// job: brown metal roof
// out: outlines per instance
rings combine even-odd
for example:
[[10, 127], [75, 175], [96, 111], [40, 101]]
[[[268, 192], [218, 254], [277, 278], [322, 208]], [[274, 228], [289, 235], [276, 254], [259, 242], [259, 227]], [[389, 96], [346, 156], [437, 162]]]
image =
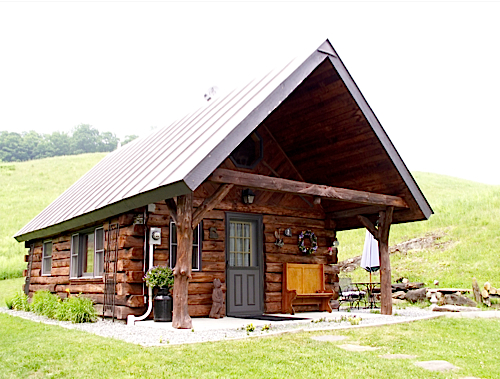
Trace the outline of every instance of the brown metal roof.
[[144, 205], [187, 193], [196, 189], [238, 145], [288, 97], [321, 63], [328, 61], [332, 63], [346, 85], [396, 167], [423, 214], [428, 218], [432, 211], [398, 154], [328, 40], [304, 60], [297, 59], [278, 70], [273, 71], [241, 88], [214, 100], [205, 107], [184, 118], [145, 137], [126, 145], [107, 156], [18, 232], [14, 237], [19, 241], [23, 241], [46, 237], [71, 229], [77, 228]]

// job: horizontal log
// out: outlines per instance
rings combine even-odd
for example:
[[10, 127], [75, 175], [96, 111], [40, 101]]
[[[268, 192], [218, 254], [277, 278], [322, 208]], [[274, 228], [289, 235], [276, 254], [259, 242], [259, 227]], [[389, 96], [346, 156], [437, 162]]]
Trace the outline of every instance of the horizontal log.
[[65, 292], [68, 288], [71, 294], [88, 293], [104, 293], [104, 283], [86, 283], [78, 284], [60, 284], [56, 285], [56, 292]]
[[203, 304], [207, 304], [211, 305], [212, 303], [212, 295], [210, 294], [193, 294], [188, 296], [188, 304], [190, 305]]
[[134, 236], [144, 238], [145, 232], [145, 225], [136, 224], [124, 227], [120, 229], [120, 236]]
[[203, 261], [202, 264], [202, 269], [208, 271], [215, 271], [224, 272], [225, 270], [225, 262], [209, 262]]
[[140, 260], [144, 259], [144, 252], [143, 247], [131, 247], [133, 248], [119, 250], [118, 253], [118, 258], [121, 259]]
[[283, 271], [283, 264], [281, 263], [266, 263], [265, 267], [265, 271], [271, 273], [282, 273]]
[[69, 282], [69, 277], [67, 276], [59, 276], [55, 277], [49, 276], [32, 276], [30, 280], [30, 283], [35, 284], [68, 284]]
[[224, 251], [225, 249], [225, 242], [215, 241], [208, 240], [210, 241], [203, 241], [202, 245], [202, 249], [203, 251], [207, 250], [216, 251]]
[[29, 289], [30, 292], [43, 291], [55, 292], [55, 284], [40, 285], [30, 284]]
[[125, 260], [119, 260], [117, 263], [117, 271], [121, 272], [126, 271], [141, 271], [143, 268], [143, 261], [129, 260], [123, 259]]
[[170, 220], [171, 218], [169, 213], [163, 214], [156, 214], [156, 211], [155, 214], [150, 214], [147, 221], [148, 226], [161, 227], [169, 228]]
[[325, 265], [324, 268], [324, 273], [327, 274], [333, 275], [337, 275], [340, 273], [340, 269], [339, 266], [335, 265]]
[[[125, 306], [135, 308], [142, 307], [145, 305], [144, 300], [144, 295], [129, 295], [131, 296], [125, 295], [115, 295], [115, 306]], [[94, 294], [96, 293], [91, 294], [87, 293], [80, 296], [91, 299], [95, 304], [103, 304], [104, 300], [104, 294]]]
[[70, 241], [66, 241], [64, 242], [54, 243], [53, 245], [53, 249], [56, 251], [69, 251], [71, 248], [71, 243]]
[[188, 305], [188, 312], [191, 317], [206, 317], [210, 314], [211, 306], [212, 305], [207, 305], [197, 304], [195, 305]]
[[381, 205], [408, 208], [406, 202], [400, 197], [381, 194], [320, 185], [261, 175], [218, 168], [211, 176], [209, 180], [216, 183], [226, 183], [263, 190], [301, 195], [306, 195], [315, 196], [326, 199], [370, 205]]
[[143, 287], [142, 284], [137, 284], [121, 283], [117, 283], [116, 287], [117, 289], [117, 295], [141, 295], [143, 291]]
[[298, 263], [321, 264], [327, 264], [327, 256], [317, 256], [313, 254], [309, 255], [301, 255], [279, 254], [269, 254], [269, 253], [265, 255], [266, 259], [266, 262], [273, 263]]
[[[280, 237], [286, 245], [293, 245], [297, 246], [298, 242], [298, 233], [294, 235], [291, 237], [285, 237], [283, 234], [283, 227], [281, 230]], [[318, 246], [327, 246], [329, 238], [325, 237], [320, 237], [314, 230], [315, 236], [316, 234]], [[276, 239], [274, 232], [274, 231], [271, 233], [266, 233], [264, 234], [265, 238], [265, 243], [275, 243]]]
[[160, 261], [169, 261], [170, 257], [168, 250], [156, 250], [154, 253], [154, 259]]
[[[324, 220], [314, 220], [306, 218], [292, 217], [279, 216], [271, 215], [263, 215], [263, 221], [264, 225], [270, 224], [271, 225], [282, 225], [282, 228], [292, 227], [303, 228], [310, 228], [325, 229], [325, 224]], [[266, 225], [266, 231], [268, 230]]]
[[62, 243], [71, 241], [71, 236], [65, 234], [53, 239], [52, 241], [54, 245], [55, 244]]
[[274, 302], [281, 302], [282, 300], [282, 293], [280, 292], [266, 292], [264, 298], [265, 303]]
[[169, 262], [168, 261], [158, 260], [155, 257], [154, 262], [154, 266], [168, 267]]
[[[289, 245], [285, 245], [281, 247], [277, 246], [273, 243], [265, 243], [265, 252], [268, 253], [292, 254], [301, 254], [297, 244]], [[319, 245], [314, 255], [318, 256], [329, 255], [328, 247], [324, 246], [320, 246]], [[308, 243], [306, 243], [306, 247], [310, 247]]]
[[54, 276], [69, 276], [69, 270], [70, 270], [69, 266], [65, 266], [67, 267], [56, 267], [58, 268], [52, 267], [51, 271], [51, 275]]
[[203, 251], [202, 254], [202, 261], [205, 262], [225, 262], [225, 252], [223, 251]]
[[220, 282], [225, 282], [225, 273], [223, 272], [208, 272], [204, 271], [202, 272], [192, 272], [192, 278], [190, 282], [193, 283], [213, 283], [213, 280], [217, 278], [218, 279], [222, 281]]
[[[240, 202], [228, 201], [222, 201], [216, 208], [226, 211], [253, 213], [267, 215], [293, 216], [314, 219], [325, 219], [325, 214], [321, 209], [288, 207], [276, 204], [270, 205], [254, 202], [254, 204], [248, 205]], [[300, 204], [306, 204], [299, 198]]]
[[268, 313], [282, 313], [282, 303], [280, 302], [268, 302], [270, 303], [265, 303], [265, 312]]
[[265, 282], [265, 292], [281, 292], [282, 290], [282, 283]]
[[224, 231], [225, 229], [225, 225], [224, 221], [220, 220], [216, 220], [210, 219], [205, 218], [203, 221], [203, 227], [206, 231], [207, 230], [212, 227], [214, 227], [218, 230], [216, 231]]
[[280, 283], [282, 282], [282, 274], [276, 273], [266, 273], [265, 276], [265, 282], [269, 282]]
[[67, 251], [63, 251], [53, 252], [52, 255], [52, 260], [55, 261], [57, 260], [70, 258], [70, 252], [69, 250]]
[[52, 268], [67, 267], [71, 266], [70, 265], [70, 260], [71, 259], [67, 258], [66, 259], [52, 260]]
[[137, 214], [131, 213], [126, 213], [119, 216], [117, 222], [120, 224], [120, 228], [125, 227], [123, 226], [131, 225], [133, 222], [136, 215]]
[[[212, 294], [213, 288], [214, 288], [213, 283], [196, 283], [190, 282], [188, 286], [188, 292], [190, 295], [199, 294]], [[223, 285], [223, 289], [225, 287], [224, 283]]]
[[144, 272], [142, 270], [140, 271], [127, 271], [123, 273], [117, 273], [117, 274], [116, 278], [118, 283], [143, 283]]
[[36, 269], [41, 269], [41, 261], [36, 262], [34, 261], [33, 260], [31, 267], [33, 270]]
[[135, 247], [139, 247], [139, 248], [143, 247], [144, 243], [144, 239], [139, 237], [129, 236], [120, 236], [119, 239], [119, 249]]

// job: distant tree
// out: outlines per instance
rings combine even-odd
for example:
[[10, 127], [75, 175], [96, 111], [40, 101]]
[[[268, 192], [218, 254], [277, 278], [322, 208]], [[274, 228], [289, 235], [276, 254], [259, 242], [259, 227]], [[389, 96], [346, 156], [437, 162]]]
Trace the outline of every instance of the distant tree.
[[54, 132], [49, 136], [47, 137], [49, 141], [51, 148], [54, 152], [54, 156], [71, 155], [71, 137], [67, 133], [61, 132]]
[[110, 152], [116, 149], [118, 144], [119, 140], [116, 136], [110, 132], [105, 132], [100, 135], [99, 134], [97, 151], [102, 152]]
[[0, 134], [0, 160], [6, 162], [20, 161], [29, 159], [27, 155], [21, 150], [22, 138], [21, 134], [13, 132], [2, 131]]
[[140, 136], [136, 135], [126, 135], [123, 142], [122, 141], [122, 146], [138, 138]]
[[81, 124], [73, 129], [71, 141], [71, 154], [93, 153], [97, 151], [99, 131], [91, 126], [87, 124]]

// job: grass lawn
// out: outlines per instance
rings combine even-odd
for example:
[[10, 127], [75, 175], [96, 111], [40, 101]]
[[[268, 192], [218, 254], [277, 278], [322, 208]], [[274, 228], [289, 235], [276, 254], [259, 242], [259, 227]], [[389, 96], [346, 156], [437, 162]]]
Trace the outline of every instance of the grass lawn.
[[108, 153], [96, 153], [71, 156], [54, 157], [24, 162], [7, 163], [0, 162], [0, 219], [0, 279], [19, 277], [26, 267], [22, 257], [28, 252], [24, 247], [24, 243], [18, 243], [12, 236], [75, 182], [84, 174], [104, 157]]
[[11, 298], [17, 293], [23, 290], [23, 286], [25, 282], [25, 278], [14, 278], [16, 279], [0, 280], [0, 307], [6, 307], [5, 299]]
[[[500, 288], [499, 276], [500, 268], [500, 232], [500, 186], [488, 185], [442, 175], [415, 172], [413, 175], [433, 209], [435, 214], [427, 221], [393, 225], [390, 232], [390, 246], [434, 232], [444, 232], [445, 236], [439, 242], [450, 242], [445, 249], [439, 247], [418, 251], [410, 251], [407, 255], [396, 253], [391, 255], [392, 278], [406, 277], [413, 281], [424, 282], [431, 286], [435, 279], [439, 280], [441, 287], [471, 288], [472, 277], [476, 277], [481, 287], [487, 280], [494, 286]], [[366, 231], [362, 229], [337, 233], [340, 242], [339, 253], [339, 261], [355, 256], [361, 255]], [[350, 275], [357, 281], [364, 281], [368, 279], [368, 273], [362, 269], [358, 269]]]
[[[440, 319], [390, 326], [339, 331], [289, 334], [273, 337], [188, 345], [145, 348], [76, 331], [29, 321], [0, 313], [0, 346], [0, 377], [39, 377], [66, 378], [70, 377], [95, 378], [161, 377], [176, 378], [317, 378], [321, 377], [340, 378], [456, 378], [468, 376], [487, 378], [497, 378], [500, 371], [498, 335], [500, 320]], [[457, 372], [439, 373], [427, 371], [413, 365], [416, 360], [446, 360], [462, 369]], [[377, 351], [358, 353], [345, 351], [335, 346], [344, 342], [379, 347]], [[343, 334], [349, 338], [341, 342], [318, 342], [309, 337], [320, 334]], [[382, 359], [379, 354], [396, 353], [418, 355], [417, 359], [403, 360]]]

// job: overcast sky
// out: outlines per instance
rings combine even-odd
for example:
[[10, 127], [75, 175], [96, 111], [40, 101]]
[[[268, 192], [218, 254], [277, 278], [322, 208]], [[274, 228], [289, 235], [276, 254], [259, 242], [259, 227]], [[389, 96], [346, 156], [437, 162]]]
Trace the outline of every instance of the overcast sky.
[[210, 87], [217, 86], [224, 92], [297, 55], [308, 48], [311, 52], [328, 37], [410, 170], [440, 173], [492, 184], [500, 184], [500, 123], [498, 115], [500, 104], [500, 2], [358, 2], [30, 2], [0, 2], [0, 130], [41, 132], [68, 131], [82, 123], [90, 124], [102, 131], [111, 131], [122, 137], [128, 134], [143, 135], [155, 127], [162, 127], [204, 104], [203, 96]]

